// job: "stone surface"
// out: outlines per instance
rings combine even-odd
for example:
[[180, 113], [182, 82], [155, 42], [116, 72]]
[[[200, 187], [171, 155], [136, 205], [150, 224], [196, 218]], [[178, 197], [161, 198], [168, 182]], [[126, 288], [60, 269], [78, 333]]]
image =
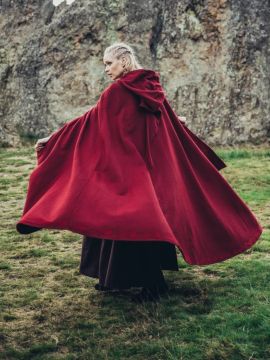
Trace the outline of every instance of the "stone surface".
[[0, 8], [0, 146], [17, 146], [32, 138], [45, 137], [68, 121], [80, 115], [96, 102], [100, 94], [111, 81], [104, 75], [102, 59], [104, 49], [114, 41], [125, 41], [134, 47], [142, 66], [158, 71], [168, 99], [177, 113], [187, 118], [187, 126], [211, 145], [260, 144], [269, 141], [270, 127], [269, 113], [270, 103], [270, 5], [269, 1], [251, 0], [193, 0], [107, 1], [77, 0], [68, 6], [65, 2], [55, 8], [50, 0], [1, 0]]

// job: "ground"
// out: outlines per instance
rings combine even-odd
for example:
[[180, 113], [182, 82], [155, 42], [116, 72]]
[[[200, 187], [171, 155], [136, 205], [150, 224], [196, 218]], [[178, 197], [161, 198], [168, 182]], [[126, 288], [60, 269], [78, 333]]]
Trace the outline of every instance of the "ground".
[[246, 252], [221, 263], [205, 266], [192, 266], [186, 263], [178, 251], [179, 272], [163, 271], [171, 290], [169, 297], [156, 304], [135, 304], [129, 301], [129, 294], [109, 294], [97, 292], [93, 286], [97, 281], [80, 275], [78, 269], [79, 265], [82, 236], [68, 231], [44, 230], [25, 236], [16, 232], [15, 225], [21, 215], [30, 173], [35, 165], [36, 158], [33, 145], [18, 149], [0, 149], [1, 166], [0, 193], [1, 198], [0, 251], [0, 359], [98, 359], [167, 360], [236, 360], [240, 359], [265, 360], [270, 358], [270, 290], [269, 285], [270, 261], [270, 151], [264, 148], [215, 149], [228, 166], [221, 172], [254, 213], [264, 228], [264, 232], [256, 244]]

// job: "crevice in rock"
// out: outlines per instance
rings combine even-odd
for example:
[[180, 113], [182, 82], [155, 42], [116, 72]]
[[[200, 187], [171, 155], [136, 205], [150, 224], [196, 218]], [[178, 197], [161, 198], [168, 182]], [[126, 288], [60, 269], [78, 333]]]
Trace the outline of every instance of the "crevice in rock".
[[150, 52], [152, 56], [154, 62], [156, 61], [157, 53], [157, 48], [160, 42], [163, 28], [164, 18], [164, 7], [163, 7], [159, 9], [159, 10], [156, 17], [156, 21], [152, 29], [151, 37], [149, 41]]

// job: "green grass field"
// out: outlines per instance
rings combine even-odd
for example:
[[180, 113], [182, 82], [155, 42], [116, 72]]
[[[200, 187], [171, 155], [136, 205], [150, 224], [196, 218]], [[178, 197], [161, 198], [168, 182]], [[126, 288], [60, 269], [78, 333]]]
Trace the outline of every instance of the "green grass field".
[[270, 359], [270, 199], [270, 150], [265, 148], [215, 149], [228, 165], [221, 172], [254, 213], [265, 229], [258, 242], [246, 252], [226, 261], [208, 266], [192, 266], [184, 262], [179, 252], [179, 272], [163, 271], [171, 289], [170, 296], [157, 304], [151, 303], [141, 305], [130, 302], [128, 294], [109, 294], [97, 292], [92, 286], [98, 281], [80, 275], [78, 269], [79, 265], [82, 236], [68, 231], [44, 230], [26, 236], [16, 233], [15, 225], [21, 215], [25, 198], [29, 175], [35, 166], [36, 158], [33, 146], [19, 149], [0, 149], [1, 172], [0, 189], [1, 198], [0, 269], [0, 359], [86, 359], [182, 360], [265, 360]]

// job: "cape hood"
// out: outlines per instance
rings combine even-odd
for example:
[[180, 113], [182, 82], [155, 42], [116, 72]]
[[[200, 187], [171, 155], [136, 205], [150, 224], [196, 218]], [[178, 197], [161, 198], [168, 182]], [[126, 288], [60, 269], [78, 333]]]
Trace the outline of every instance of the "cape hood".
[[16, 225], [17, 232], [25, 234], [44, 229], [64, 229], [84, 235], [122, 241], [166, 241], [176, 245], [181, 252], [185, 261], [190, 264], [203, 265], [222, 261], [241, 253], [252, 246], [258, 239], [263, 229], [252, 212], [219, 172], [226, 165], [208, 145], [194, 134], [177, 116], [167, 100], [159, 80], [159, 74], [153, 70], [139, 69], [128, 73], [108, 86], [101, 95], [96, 105], [80, 117], [73, 119], [53, 134], [44, 148], [37, 153], [37, 165], [30, 175], [26, 199], [21, 219]]
[[138, 96], [140, 100], [139, 102], [139, 106], [144, 108], [149, 111], [154, 113], [159, 112], [165, 98], [164, 92], [159, 81], [159, 75], [155, 71], [149, 70], [139, 69], [125, 75], [121, 78], [119, 80], [122, 84], [134, 94]]

